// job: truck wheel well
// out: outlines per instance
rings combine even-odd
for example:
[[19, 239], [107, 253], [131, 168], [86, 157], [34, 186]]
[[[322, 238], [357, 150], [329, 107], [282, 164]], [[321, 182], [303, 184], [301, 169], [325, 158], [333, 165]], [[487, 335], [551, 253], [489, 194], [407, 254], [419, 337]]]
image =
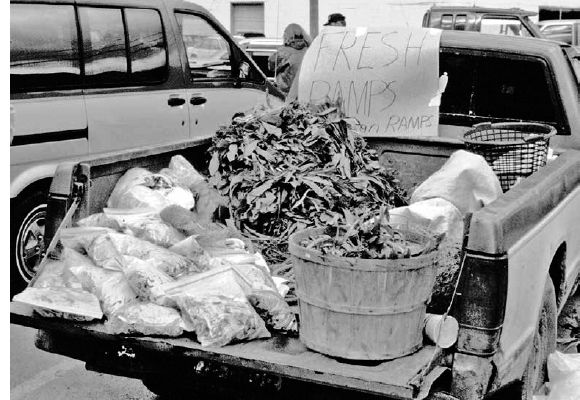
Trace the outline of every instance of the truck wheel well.
[[565, 279], [566, 253], [566, 244], [565, 242], [560, 245], [555, 254], [550, 265], [549, 275], [553, 282], [556, 294], [556, 299], [557, 305], [559, 308], [563, 293], [565, 293]]
[[32, 183], [21, 191], [17, 196], [17, 198], [23, 198], [30, 194], [35, 192], [38, 191], [44, 191], [48, 192], [52, 179], [52, 177], [48, 178], [41, 179]]

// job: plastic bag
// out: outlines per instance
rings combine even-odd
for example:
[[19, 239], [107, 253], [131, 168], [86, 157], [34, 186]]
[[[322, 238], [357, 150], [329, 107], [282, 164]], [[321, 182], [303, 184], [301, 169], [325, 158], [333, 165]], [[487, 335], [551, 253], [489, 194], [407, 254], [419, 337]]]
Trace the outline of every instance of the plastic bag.
[[46, 287], [42, 288], [30, 287], [14, 297], [13, 301], [29, 305], [38, 313], [44, 317], [62, 318], [77, 321], [89, 321], [102, 318], [103, 314], [97, 297], [86, 291], [62, 287], [52, 288]]
[[463, 150], [459, 150], [453, 153], [444, 165], [416, 188], [411, 197], [411, 204], [434, 198], [442, 198], [453, 204], [463, 215], [468, 212], [473, 212], [492, 202], [503, 193], [498, 178], [483, 157]]
[[132, 302], [122, 306], [109, 316], [107, 327], [111, 334], [136, 334], [169, 336], [173, 337], [180, 336], [183, 332], [184, 323], [182, 318], [178, 311], [172, 308], [158, 305], [148, 302]]
[[169, 176], [179, 185], [185, 188], [189, 188], [197, 183], [205, 181], [205, 179], [182, 155], [176, 155], [171, 158], [168, 168], [161, 169], [160, 173]]
[[217, 294], [213, 295], [186, 295], [178, 297], [177, 303], [186, 322], [191, 325], [198, 339], [202, 346], [223, 346], [234, 341], [249, 340], [261, 338], [267, 338], [271, 336], [265, 326], [264, 322], [246, 301], [235, 298]]
[[461, 213], [453, 204], [446, 200], [441, 198], [434, 198], [413, 203], [408, 206], [400, 207], [389, 210], [390, 221], [395, 223], [399, 222], [404, 223], [409, 223], [423, 227], [433, 234], [445, 234], [445, 240], [452, 242], [458, 242], [462, 240], [463, 236], [463, 218]]
[[94, 239], [106, 233], [115, 232], [115, 231], [109, 228], [99, 227], [76, 227], [72, 228], [65, 228], [61, 230], [60, 241], [64, 247], [75, 250], [82, 253], [85, 253]]
[[80, 227], [100, 227], [109, 228], [117, 231], [121, 231], [121, 227], [118, 222], [113, 219], [108, 217], [105, 213], [96, 213], [84, 218], [80, 220], [75, 223]]
[[127, 189], [116, 201], [112, 202], [109, 199], [108, 206], [111, 208], [119, 208], [123, 209], [138, 208], [152, 208], [157, 210], [161, 210], [168, 205], [167, 199], [165, 197], [162, 192], [151, 189], [145, 186], [138, 185]]
[[111, 276], [107, 279], [101, 282], [99, 286], [96, 287], [96, 294], [100, 301], [102, 309], [106, 316], [109, 317], [117, 310], [125, 305], [136, 301], [137, 295], [129, 284], [127, 279], [122, 272], [112, 272]]
[[145, 178], [151, 174], [149, 171], [143, 168], [132, 168], [125, 172], [125, 173], [117, 182], [111, 193], [107, 202], [108, 207], [117, 208], [128, 208], [117, 205], [122, 201], [125, 194], [130, 188], [137, 186], [141, 186], [145, 184]]
[[202, 270], [207, 270], [226, 266], [227, 264], [218, 259], [212, 257], [203, 249], [198, 244], [194, 236], [191, 236], [169, 248], [169, 250], [185, 257], [191, 260]]
[[159, 305], [173, 307], [176, 303], [166, 296], [164, 291], [162, 285], [175, 280], [163, 272], [153, 265], [131, 256], [124, 256], [127, 264], [124, 274], [127, 278], [128, 282], [141, 301], [148, 301]]
[[294, 313], [280, 294], [272, 278], [266, 270], [256, 265], [244, 264], [246, 265], [237, 265], [232, 267], [249, 282], [250, 289], [247, 293], [247, 297], [251, 304], [269, 327], [276, 330], [289, 331], [297, 331], [297, 324]]
[[118, 255], [126, 255], [135, 257], [152, 264], [171, 277], [175, 278], [186, 275], [203, 271], [204, 266], [198, 266], [194, 261], [173, 252], [169, 250], [129, 235], [117, 233], [108, 233], [95, 239], [89, 248], [88, 252], [92, 259], [99, 265], [118, 268], [119, 270], [123, 270], [125, 266], [125, 260]]
[[125, 173], [118, 181], [109, 198], [107, 204], [109, 208], [129, 209], [134, 208], [151, 208], [159, 211], [171, 204], [176, 204], [184, 207], [189, 210], [195, 206], [195, 199], [193, 195], [189, 190], [176, 186], [172, 179], [165, 175], [152, 173], [142, 168], [132, 168]]
[[38, 274], [32, 286], [36, 288], [51, 288], [66, 287], [66, 282], [63, 275], [66, 267], [64, 262], [60, 260], [47, 260], [47, 261], [42, 270]]
[[169, 247], [183, 240], [186, 237], [176, 229], [162, 221], [158, 214], [155, 210], [150, 208], [140, 209], [112, 209], [106, 208], [103, 213], [111, 220], [117, 223], [121, 230], [128, 232], [137, 237], [163, 247]]
[[542, 398], [548, 400], [578, 400], [580, 393], [580, 354], [567, 354], [556, 351], [548, 356], [547, 364], [549, 381], [546, 385], [550, 388], [548, 396]]

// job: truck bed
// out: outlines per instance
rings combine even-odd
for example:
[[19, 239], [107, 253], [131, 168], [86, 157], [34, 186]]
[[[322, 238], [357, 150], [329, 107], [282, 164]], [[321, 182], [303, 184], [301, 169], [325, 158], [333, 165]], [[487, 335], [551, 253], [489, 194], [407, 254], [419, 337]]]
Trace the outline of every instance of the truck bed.
[[182, 371], [184, 367], [200, 373], [211, 368], [212, 363], [243, 370], [257, 377], [264, 373], [268, 376], [287, 378], [373, 394], [385, 395], [393, 398], [408, 399], [417, 398], [422, 381], [429, 381], [434, 372], [439, 376], [442, 372], [441, 366], [431, 370], [431, 359], [442, 357], [433, 346], [425, 346], [411, 355], [386, 362], [358, 364], [335, 359], [307, 349], [297, 338], [278, 335], [266, 340], [258, 340], [230, 345], [219, 348], [203, 348], [199, 343], [187, 337], [169, 338], [110, 335], [103, 323], [75, 323], [71, 321], [39, 317], [29, 306], [11, 302], [11, 323], [38, 329], [49, 334], [46, 341], [37, 345], [45, 350], [85, 361], [88, 369], [137, 378], [157, 373], [167, 373], [168, 364]]

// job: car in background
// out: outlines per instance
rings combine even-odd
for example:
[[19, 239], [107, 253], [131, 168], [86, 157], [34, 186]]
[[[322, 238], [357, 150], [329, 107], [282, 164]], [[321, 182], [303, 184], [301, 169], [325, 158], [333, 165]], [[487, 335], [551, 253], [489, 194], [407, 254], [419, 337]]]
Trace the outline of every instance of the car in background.
[[424, 14], [422, 26], [427, 27], [437, 28], [445, 30], [456, 30], [473, 31], [482, 33], [506, 35], [511, 36], [534, 37], [542, 38], [543, 36], [539, 29], [530, 18], [537, 15], [537, 13], [516, 8], [505, 9], [497, 8], [469, 7], [451, 6], [433, 6]]
[[275, 71], [270, 69], [268, 63], [269, 57], [276, 52], [279, 47], [283, 45], [282, 39], [276, 38], [254, 37], [241, 39], [238, 43], [254, 61], [266, 76], [270, 79], [275, 79]]
[[576, 46], [580, 46], [580, 19], [572, 19], [568, 20], [548, 20], [540, 21], [538, 24], [540, 31], [545, 38], [562, 42]]

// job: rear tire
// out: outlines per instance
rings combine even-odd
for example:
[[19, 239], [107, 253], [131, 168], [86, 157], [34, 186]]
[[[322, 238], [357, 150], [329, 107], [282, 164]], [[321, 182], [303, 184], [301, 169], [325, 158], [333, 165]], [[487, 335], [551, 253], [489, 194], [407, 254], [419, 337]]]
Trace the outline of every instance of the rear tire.
[[542, 303], [542, 308], [533, 341], [532, 349], [527, 366], [522, 378], [521, 395], [521, 400], [532, 400], [535, 393], [539, 395], [539, 390], [544, 383], [548, 380], [547, 367], [547, 361], [548, 355], [556, 350], [556, 342], [557, 330], [556, 326], [557, 318], [557, 309], [555, 291], [552, 280], [548, 278], [545, 285]]
[[11, 297], [23, 290], [34, 276], [44, 254], [45, 247], [44, 242], [44, 231], [46, 219], [46, 206], [47, 196], [46, 191], [36, 190], [30, 193], [17, 198], [16, 202], [12, 204], [15, 208], [12, 215], [11, 222]]

